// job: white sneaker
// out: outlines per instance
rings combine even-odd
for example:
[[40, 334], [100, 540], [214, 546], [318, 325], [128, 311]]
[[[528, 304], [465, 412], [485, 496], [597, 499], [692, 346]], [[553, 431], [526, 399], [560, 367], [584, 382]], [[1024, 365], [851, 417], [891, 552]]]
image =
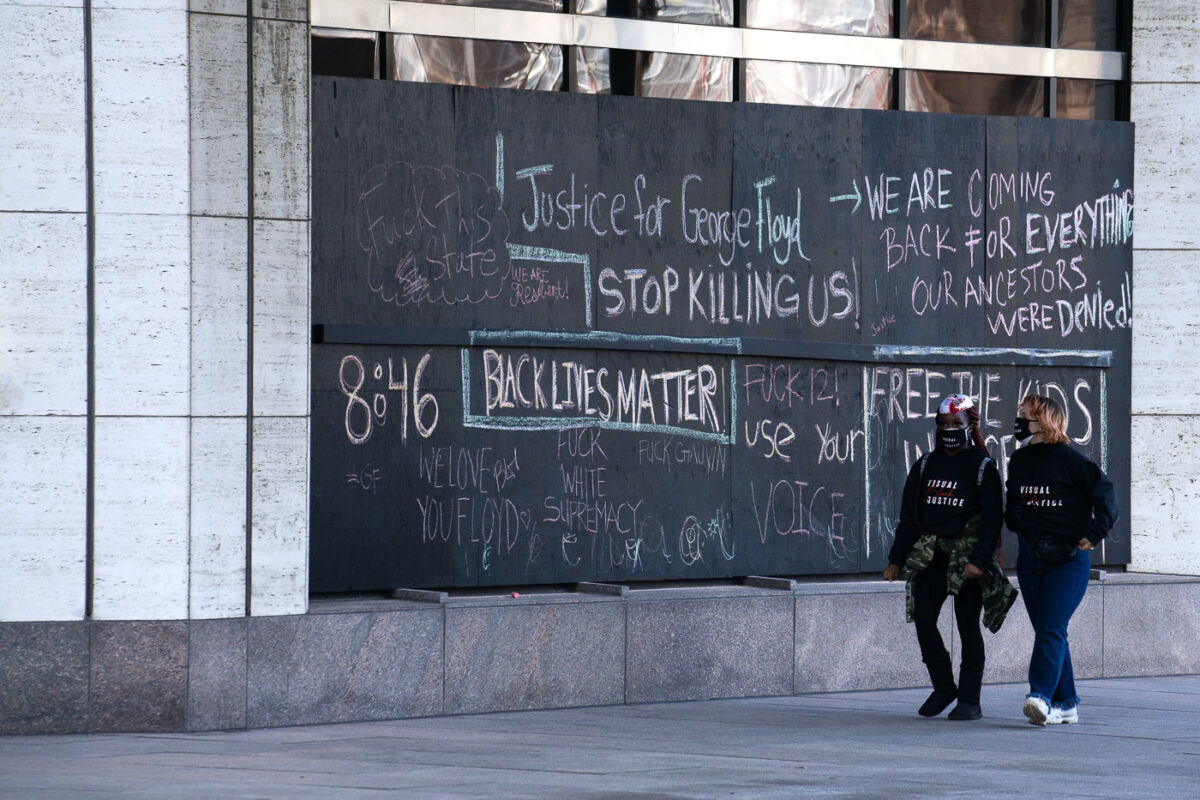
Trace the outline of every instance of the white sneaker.
[[1073, 707], [1069, 709], [1061, 709], [1056, 707], [1051, 709], [1047, 716], [1044, 724], [1048, 725], [1061, 724], [1073, 724], [1078, 723], [1078, 716], [1077, 707]]
[[1046, 725], [1051, 711], [1048, 704], [1039, 697], [1030, 696], [1025, 699], [1022, 708], [1022, 712], [1028, 719], [1031, 724], [1042, 726]]

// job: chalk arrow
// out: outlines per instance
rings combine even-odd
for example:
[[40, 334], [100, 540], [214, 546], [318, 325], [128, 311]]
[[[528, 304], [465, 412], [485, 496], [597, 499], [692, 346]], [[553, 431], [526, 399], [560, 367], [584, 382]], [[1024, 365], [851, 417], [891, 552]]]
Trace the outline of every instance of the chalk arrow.
[[855, 204], [850, 213], [852, 215], [857, 211], [861, 204], [862, 197], [856, 181], [852, 181], [852, 186], [854, 189], [854, 194], [849, 194], [837, 196], [832, 196], [829, 198], [831, 203], [836, 202], [850, 200], [854, 200]]

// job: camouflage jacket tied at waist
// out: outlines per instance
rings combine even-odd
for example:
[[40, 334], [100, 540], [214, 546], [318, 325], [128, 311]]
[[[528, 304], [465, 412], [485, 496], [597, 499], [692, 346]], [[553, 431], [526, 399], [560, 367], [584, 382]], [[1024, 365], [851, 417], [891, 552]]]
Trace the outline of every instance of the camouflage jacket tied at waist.
[[[947, 593], [957, 596], [965, 581], [964, 572], [970, 554], [977, 542], [978, 517], [969, 523], [958, 537], [950, 539], [931, 534], [922, 535], [914, 544], [905, 565], [910, 572], [906, 586], [906, 618], [908, 622], [914, 622], [914, 581], [916, 574], [928, 567], [934, 556], [936, 548], [940, 548], [947, 554], [949, 561], [947, 572]], [[991, 632], [996, 633], [1002, 625], [1009, 610], [1019, 595], [993, 556], [979, 580], [981, 584], [983, 607], [983, 623]]]

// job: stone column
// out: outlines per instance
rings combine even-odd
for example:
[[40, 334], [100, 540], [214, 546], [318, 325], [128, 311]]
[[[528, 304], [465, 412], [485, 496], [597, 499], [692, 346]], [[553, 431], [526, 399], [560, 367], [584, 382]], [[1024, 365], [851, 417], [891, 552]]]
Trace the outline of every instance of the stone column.
[[0, 84], [5, 100], [0, 119], [0, 621], [77, 620], [84, 616], [87, 531], [88, 368], [87, 143], [85, 104], [85, 24], [80, 4], [47, 2], [40, 5], [0, 4]]
[[1200, 303], [1200, 185], [1196, 171], [1200, 160], [1200, 61], [1197, 57], [1200, 12], [1195, 3], [1177, 0], [1134, 3], [1131, 118], [1136, 123], [1134, 272], [1135, 318], [1133, 329], [1132, 446], [1132, 508], [1122, 511], [1131, 515], [1133, 536], [1131, 569], [1153, 572], [1200, 574], [1200, 540], [1193, 531], [1200, 514], [1200, 364], [1197, 345], [1200, 329], [1196, 316]]

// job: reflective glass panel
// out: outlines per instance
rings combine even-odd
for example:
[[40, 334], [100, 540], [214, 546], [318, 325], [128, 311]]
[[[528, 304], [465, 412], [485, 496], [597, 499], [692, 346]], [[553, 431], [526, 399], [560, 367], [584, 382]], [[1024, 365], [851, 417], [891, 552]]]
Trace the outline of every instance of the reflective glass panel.
[[1058, 48], [1117, 51], [1117, 24], [1118, 12], [1116, 0], [1059, 0], [1058, 24], [1059, 28]]
[[607, 94], [611, 92], [609, 50], [602, 48], [574, 47], [573, 51], [574, 67], [574, 84], [570, 87], [571, 91], [595, 94]]
[[[563, 56], [561, 46], [529, 43], [394, 34], [389, 36], [387, 75], [396, 80], [443, 83], [481, 87], [555, 90], [561, 87], [563, 78]], [[563, 10], [563, 0], [419, 0], [431, 4], [485, 7], [501, 9], [554, 12]]]
[[956, 42], [969, 42], [1037, 46], [1045, 46], [1046, 0], [926, 0], [907, 0], [907, 23], [905, 33], [906, 38]]
[[1116, 120], [1116, 83], [1109, 81], [1099, 81], [1061, 78], [1057, 80], [1056, 111], [1055, 116], [1059, 118], [1091, 120]]
[[752, 102], [849, 108], [888, 109], [892, 106], [892, 73], [890, 69], [748, 60], [745, 64], [746, 74], [745, 84], [746, 100]]
[[497, 88], [556, 90], [561, 87], [563, 76], [562, 47], [555, 45], [478, 40], [395, 34], [390, 36], [389, 77], [395, 80], [441, 83]]
[[885, 37], [892, 36], [892, 0], [800, 0], [796, 2], [782, 2], [778, 0], [746, 0], [746, 27], [805, 32], [823, 32]]
[[433, 4], [466, 6], [513, 10], [538, 11], [561, 11], [563, 7], [563, 0], [410, 0], [414, 2], [421, 2]]
[[[661, 53], [638, 52], [633, 60], [640, 72], [634, 79], [633, 95], [642, 96], [719, 101], [731, 101], [733, 97], [733, 60], [727, 58]], [[610, 50], [594, 48], [574, 48], [575, 72], [573, 91], [598, 94], [612, 93]]]
[[639, 5], [639, 17], [643, 19], [652, 19], [661, 21], [726, 26], [733, 25], [733, 0], [640, 0]]
[[[723, 26], [731, 26], [733, 22], [733, 0], [628, 0], [624, 5], [628, 7], [629, 13], [615, 15], [662, 21]], [[608, 16], [608, 0], [575, 0], [575, 13], [599, 16]]]
[[[574, 52], [574, 91], [593, 93], [611, 93], [615, 76], [619, 91], [644, 96], [723, 101], [733, 100], [733, 60], [728, 58], [652, 52], [611, 51], [601, 48], [575, 47]], [[638, 0], [625, 4], [629, 13], [625, 15], [643, 19], [681, 23], [729, 26], [733, 25], [733, 0]], [[608, 0], [573, 0], [576, 13], [601, 16], [608, 14]]]
[[641, 53], [643, 66], [640, 83], [636, 92], [639, 96], [699, 100], [728, 101], [733, 100], [733, 60], [728, 58], [661, 53]]
[[911, 70], [905, 72], [905, 109], [913, 111], [1036, 117], [1044, 115], [1045, 80], [1033, 77], [921, 71]]
[[[634, 93], [639, 96], [718, 101], [731, 101], [733, 97], [733, 60], [728, 58], [661, 53], [640, 53], [636, 53], [636, 63], [641, 69], [640, 75], [635, 78]], [[607, 95], [612, 90], [610, 74], [610, 54], [607, 49], [587, 48], [574, 48], [575, 78], [572, 91]]]

